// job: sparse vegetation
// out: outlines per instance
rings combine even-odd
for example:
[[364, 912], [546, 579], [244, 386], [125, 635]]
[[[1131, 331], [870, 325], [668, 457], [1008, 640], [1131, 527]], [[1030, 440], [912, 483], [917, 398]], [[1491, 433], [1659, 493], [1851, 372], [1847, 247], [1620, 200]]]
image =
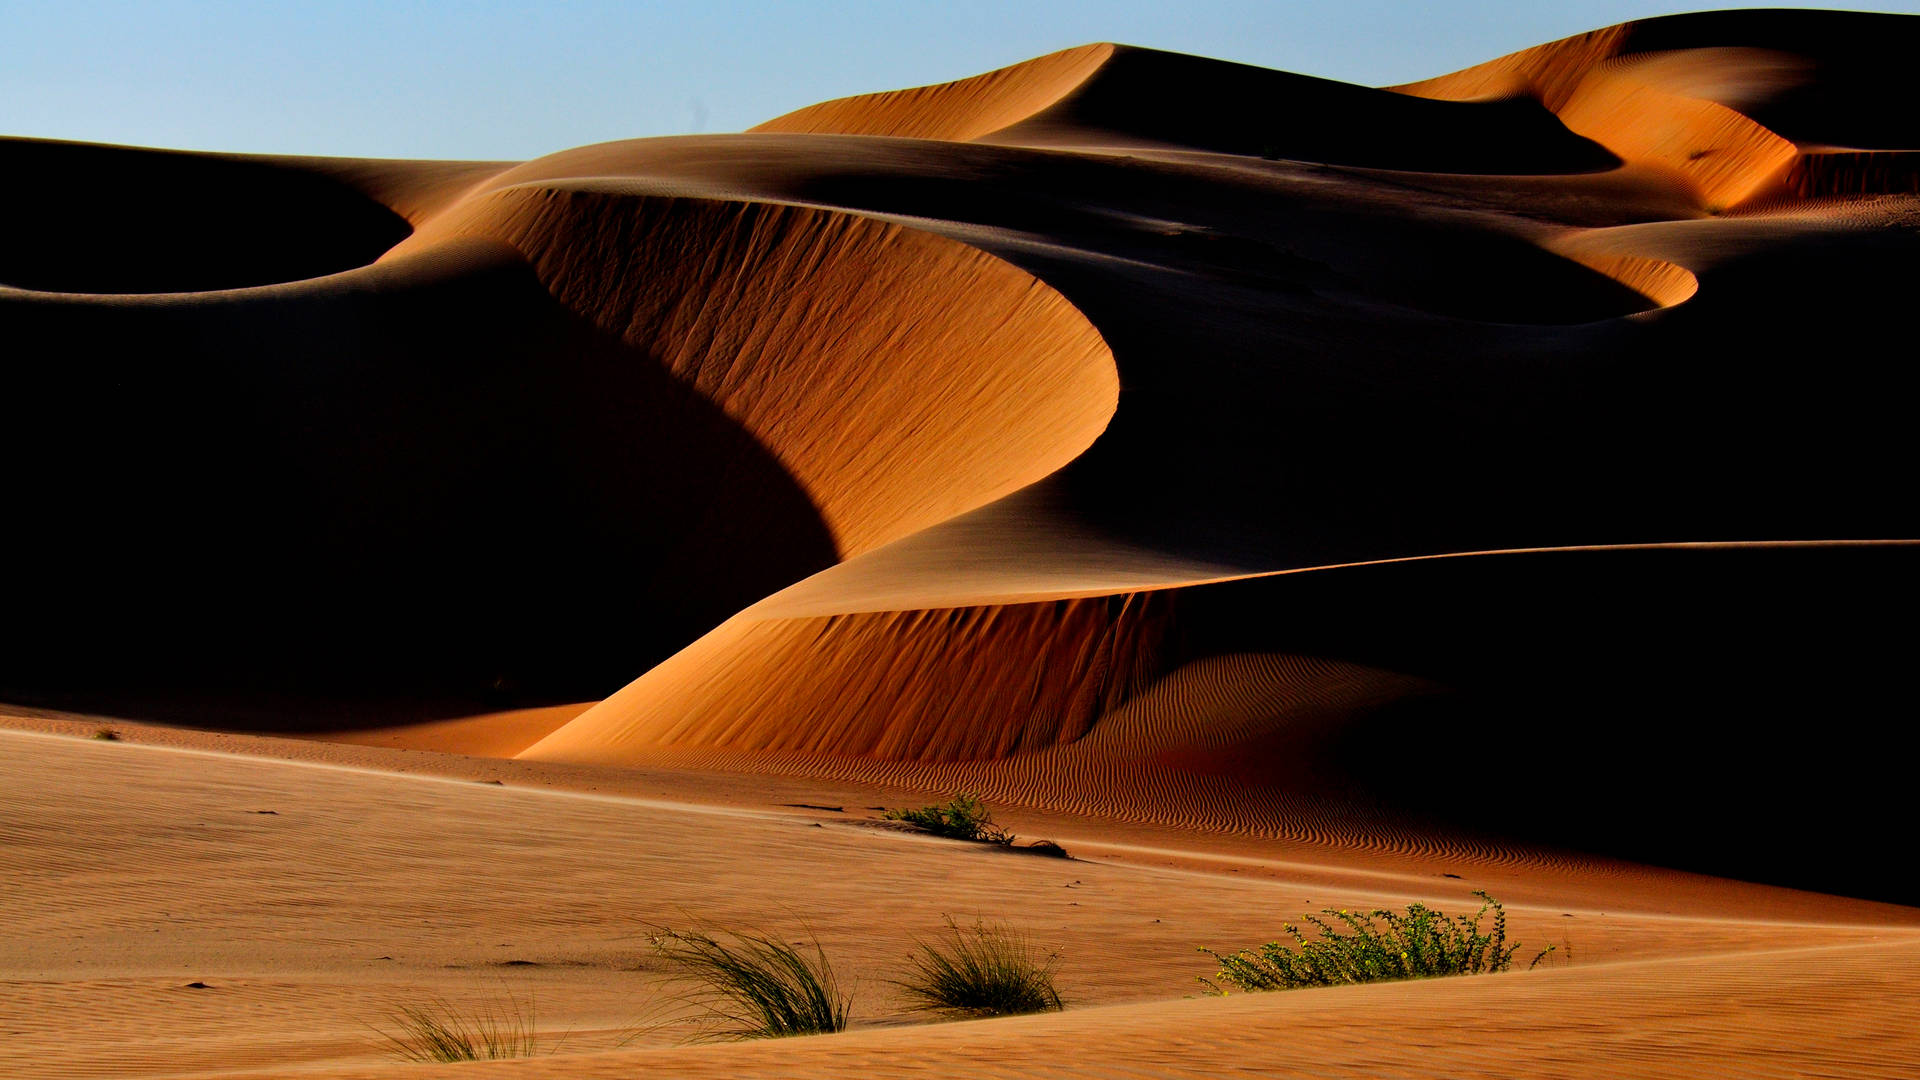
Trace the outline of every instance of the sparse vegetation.
[[916, 950], [908, 957], [909, 971], [897, 984], [919, 1008], [961, 1017], [994, 1017], [1059, 1010], [1063, 1005], [1051, 978], [1058, 956], [1041, 956], [1025, 935], [1002, 924], [975, 923], [972, 927], [961, 927], [949, 916], [944, 933], [934, 939], [918, 941]]
[[884, 810], [884, 820], [897, 821], [936, 836], [996, 845], [1025, 853], [1061, 858], [1071, 857], [1061, 845], [1050, 840], [1040, 840], [1016, 846], [1016, 835], [996, 823], [984, 803], [977, 795], [963, 792], [955, 795], [944, 805], [937, 804], [914, 808], [895, 808]]
[[904, 822], [931, 834], [942, 837], [1011, 846], [1015, 838], [1013, 834], [995, 823], [989, 810], [977, 795], [962, 792], [955, 795], [944, 805], [932, 805], [916, 808], [895, 808], [884, 811], [884, 819]]
[[[1214, 979], [1199, 979], [1214, 993], [1225, 994], [1227, 985], [1252, 992], [1431, 977], [1508, 971], [1519, 945], [1506, 942], [1506, 916], [1501, 904], [1483, 891], [1475, 891], [1484, 903], [1472, 917], [1450, 917], [1421, 903], [1410, 904], [1404, 915], [1377, 909], [1363, 914], [1330, 908], [1302, 919], [1320, 932], [1310, 940], [1296, 924], [1283, 926], [1296, 944], [1276, 942], [1226, 955], [1202, 948], [1220, 963]], [[1493, 917], [1492, 929], [1483, 932], [1481, 922], [1490, 911]], [[1550, 946], [1533, 958], [1537, 966], [1554, 948]]]
[[814, 940], [809, 955], [796, 946], [764, 936], [730, 933], [730, 943], [705, 932], [661, 930], [652, 935], [655, 951], [696, 987], [687, 998], [698, 1006], [709, 1038], [734, 1040], [824, 1034], [842, 1031], [847, 1023], [852, 995], [842, 992], [820, 945]]
[[509, 993], [506, 1003], [465, 1011], [436, 996], [421, 1003], [398, 1004], [389, 1020], [397, 1032], [375, 1027], [385, 1049], [402, 1060], [416, 1062], [450, 1062], [496, 1060], [533, 1056], [536, 1040], [532, 1000], [523, 1005], [518, 997]]
[[117, 731], [111, 728], [103, 727], [95, 730], [89, 738], [96, 740], [103, 741], [118, 741], [120, 737]]

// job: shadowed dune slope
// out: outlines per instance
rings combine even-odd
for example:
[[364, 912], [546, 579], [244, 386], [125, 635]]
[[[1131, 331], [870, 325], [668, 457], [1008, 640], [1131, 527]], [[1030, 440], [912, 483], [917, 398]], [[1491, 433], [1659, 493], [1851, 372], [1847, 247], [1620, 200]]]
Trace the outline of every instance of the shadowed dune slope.
[[1167, 146], [1224, 153], [1410, 171], [1532, 174], [1601, 171], [1618, 163], [1604, 148], [1572, 132], [1534, 101], [1522, 99], [1481, 102], [1429, 101], [1343, 83], [1151, 49], [1116, 47], [1114, 55], [1090, 78], [1052, 106], [985, 138], [995, 142], [1047, 146]]
[[843, 554], [863, 551], [986, 503], [1056, 470], [1091, 444], [1113, 413], [1118, 387], [1111, 357], [1097, 332], [1060, 294], [1007, 263], [967, 246], [891, 223], [798, 207], [642, 196], [596, 187], [577, 189], [522, 185], [474, 198], [437, 220], [406, 247], [429, 245], [451, 236], [487, 236], [516, 245], [560, 303], [655, 359], [660, 368], [751, 431], [796, 477], [828, 523]]
[[[1913, 598], [1897, 581], [1914, 553], [1909, 544], [1627, 549], [1471, 556], [1279, 575], [1137, 594], [946, 610], [756, 619], [751, 609], [521, 754], [526, 759], [605, 763], [675, 762], [972, 789], [1030, 806], [1394, 849], [1464, 851], [1499, 833], [1700, 870], [1914, 902], [1904, 870], [1871, 858], [1875, 840], [1848, 822], [1900, 812], [1897, 775], [1916, 748], [1913, 733], [1890, 721], [1908, 685], [1901, 657], [1914, 643], [1885, 622]], [[1850, 717], [1860, 735], [1812, 741], [1779, 737], [1815, 715]], [[1752, 801], [1754, 790], [1797, 792], [1793, 799]]]
[[[644, 355], [566, 311], [510, 249], [466, 240], [358, 271], [271, 289], [135, 299], [0, 292], [0, 319], [12, 348], [0, 378], [18, 415], [0, 436], [14, 556], [35, 569], [13, 588], [3, 683], [19, 698], [108, 698], [119, 708], [216, 719], [260, 694], [262, 720], [282, 727], [377, 724], [402, 716], [507, 707], [524, 698], [583, 699], [634, 675], [753, 599], [831, 563], [839, 552], [812, 502], [758, 440]], [[611, 599], [648, 616], [609, 622], [597, 615]], [[335, 696], [368, 703], [364, 716], [316, 705]], [[764, 551], [768, 531], [784, 541]]]
[[[0, 332], [15, 349], [0, 378], [27, 420], [7, 431], [0, 476], [22, 529], [21, 642], [0, 682], [10, 692], [172, 686], [188, 707], [253, 682], [288, 699], [358, 690], [384, 706], [351, 723], [393, 738], [392, 702], [433, 697], [516, 719], [433, 728], [434, 744], [610, 767], [663, 762], [974, 788], [1029, 806], [1402, 850], [1494, 851], [1497, 832], [1770, 880], [1912, 898], [1847, 822], [1885, 812], [1907, 754], [1904, 597], [1920, 517], [1906, 498], [1916, 372], [1878, 342], [1906, 340], [1919, 211], [1912, 95], [1901, 74], [1920, 19], [1736, 11], [1614, 26], [1411, 86], [1378, 90], [1127, 46], [1090, 45], [955, 83], [819, 104], [740, 135], [612, 142], [509, 164], [254, 160], [9, 143], [9, 151], [125, 163], [81, 173], [99, 222], [153, 217], [150, 192], [208, 194], [257, 174], [255, 201], [205, 257], [236, 276], [172, 277], [164, 259], [84, 260], [51, 227], [18, 255], [24, 285], [192, 289], [309, 276], [273, 286], [118, 298], [0, 289]], [[314, 207], [268, 243], [266, 203]], [[512, 708], [606, 698], [568, 722]], [[1768, 738], [1826, 717], [1817, 748]]]
[[1401, 169], [1478, 172], [1566, 172], [1605, 169], [1616, 161], [1601, 148], [1570, 133], [1533, 101], [1474, 103], [1409, 101], [1404, 96], [1288, 73], [1137, 47], [1104, 44], [1068, 50], [954, 83], [844, 98], [805, 108], [755, 127], [751, 131], [896, 136], [953, 141], [981, 140], [1018, 145], [1105, 146], [1154, 145]]
[[291, 159], [254, 158], [0, 137], [0, 198], [10, 210], [6, 241], [0, 245], [0, 285], [26, 289], [88, 293], [156, 293], [222, 289], [300, 280], [366, 265], [409, 234], [409, 224], [399, 213], [350, 185]]
[[[16, 597], [16, 610], [35, 623], [0, 682], [20, 700], [92, 700], [139, 713], [322, 728], [600, 696], [747, 604], [841, 557], [983, 503], [1038, 478], [1084, 449], [1111, 416], [1117, 387], [1110, 354], [1087, 320], [1035, 278], [973, 248], [899, 226], [803, 208], [520, 187], [457, 201], [376, 266], [276, 287], [120, 299], [17, 291], [0, 295], [0, 316], [15, 353], [5, 379], [24, 420], [9, 431], [8, 495], [19, 520], [46, 523], [17, 549], [41, 571]], [[424, 207], [497, 171], [489, 167], [328, 164], [402, 207]], [[161, 520], [171, 527], [128, 544], [125, 529]], [[321, 701], [337, 696], [368, 703], [364, 718]]]

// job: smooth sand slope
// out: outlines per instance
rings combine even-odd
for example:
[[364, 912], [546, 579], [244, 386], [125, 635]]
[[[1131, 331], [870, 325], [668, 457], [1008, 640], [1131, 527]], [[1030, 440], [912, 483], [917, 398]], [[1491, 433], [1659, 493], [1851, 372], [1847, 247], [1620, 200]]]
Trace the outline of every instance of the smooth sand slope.
[[[1819, 896], [1920, 904], [1894, 836], [1907, 818], [1915, 581], [1909, 280], [1920, 216], [1920, 117], [1904, 70], [1920, 39], [1915, 17], [1754, 10], [1625, 23], [1398, 88], [1368, 88], [1130, 46], [1092, 44], [960, 81], [803, 107], [742, 134], [607, 142], [516, 164], [264, 158], [0, 139], [0, 176], [26, 224], [0, 256], [0, 385], [14, 409], [0, 441], [13, 577], [0, 695], [69, 735], [89, 730], [46, 710], [163, 722], [138, 738], [624, 792], [762, 808], [800, 784], [849, 802], [966, 789], [1096, 843], [1374, 878], [1394, 903], [1427, 895], [1431, 866], [1459, 863], [1530, 904], [1651, 910], [1681, 893], [1707, 942], [1679, 967], [1556, 972], [1460, 987], [1385, 988], [1253, 1003], [1183, 1002], [1177, 1029], [1140, 1029], [1174, 1076], [1248, 1064], [1228, 1047], [1344, 1009], [1393, 1015], [1402, 1042], [1301, 1041], [1325, 1070], [1410, 1067], [1448, 1024], [1443, 1000], [1534, 1033], [1462, 1039], [1458, 1071], [1513, 1071], [1567, 1014], [1596, 1018], [1565, 1069], [1604, 1057], [1674, 1076], [1723, 1051], [1759, 1075], [1866, 1075], [1914, 1051], [1910, 1034], [1856, 1060], [1835, 1048], [1891, 1015], [1835, 1004], [1819, 1034], [1764, 1048], [1728, 1001], [1804, 1028], [1808, 1000], [1865, 1001], [1912, 970], [1913, 954], [1741, 923], [1795, 889], [1794, 926], [1904, 917]], [[971, 1028], [868, 1031], [831, 1046], [630, 1052], [689, 1071], [841, 1072], [967, 1043]], [[862, 857], [837, 850], [700, 884], [700, 901], [743, 916], [841, 882]], [[1009, 1024], [996, 1069], [1066, 1041], [1140, 1027], [1125, 1011]], [[1088, 1004], [1178, 998], [1123, 936]], [[545, 835], [555, 806], [514, 796], [461, 810], [518, 835]], [[265, 1068], [296, 1042], [327, 1068], [351, 1062], [325, 1023], [248, 1064]], [[657, 843], [597, 818], [555, 844]], [[252, 975], [291, 971], [264, 924]], [[879, 941], [835, 940], [876, 957], [911, 931], [882, 917]], [[207, 730], [296, 733], [330, 746], [224, 739]], [[338, 793], [348, 819], [384, 797], [367, 783]], [[64, 993], [40, 951], [11, 968]], [[211, 797], [237, 778], [180, 764]], [[732, 841], [694, 829], [653, 853]], [[1272, 934], [1270, 910], [1219, 930]], [[22, 760], [81, 752], [23, 740]]]

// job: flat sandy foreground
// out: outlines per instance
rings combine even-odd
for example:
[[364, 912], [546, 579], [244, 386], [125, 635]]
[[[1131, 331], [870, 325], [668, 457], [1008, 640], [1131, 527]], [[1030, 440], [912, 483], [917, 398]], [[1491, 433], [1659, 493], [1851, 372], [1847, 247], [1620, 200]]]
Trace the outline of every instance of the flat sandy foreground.
[[[726, 774], [567, 771], [535, 763], [116, 725], [117, 742], [87, 738], [97, 724], [13, 716], [1, 736], [0, 880], [7, 881], [9, 931], [0, 947], [0, 1024], [13, 1077], [410, 1076], [446, 1069], [533, 1076], [1322, 1076], [1913, 1077], [1920, 1016], [1920, 911], [1623, 865], [1571, 863], [1514, 850], [1471, 856], [1299, 844], [1062, 816], [1003, 815], [1022, 835], [1055, 837], [1075, 855], [1065, 862], [858, 826], [911, 793], [850, 784]], [[1237, 947], [1275, 937], [1280, 921], [1319, 907], [1400, 906], [1416, 898], [1463, 910], [1478, 887], [1504, 899], [1521, 942], [1560, 945], [1566, 963], [1504, 975], [1220, 998], [1198, 996], [1204, 947]], [[699, 924], [813, 934], [856, 988], [854, 1028], [843, 1035], [737, 1044], [693, 1044], [657, 1019], [675, 991], [646, 948], [649, 926]], [[1007, 1020], [933, 1024], [909, 1012], [887, 981], [896, 959], [944, 917], [1007, 919], [1059, 954], [1065, 1013]], [[455, 1067], [395, 1063], [373, 1033], [397, 1004], [431, 997], [483, 1006], [511, 995], [531, 1005], [541, 1044], [534, 1059]]]

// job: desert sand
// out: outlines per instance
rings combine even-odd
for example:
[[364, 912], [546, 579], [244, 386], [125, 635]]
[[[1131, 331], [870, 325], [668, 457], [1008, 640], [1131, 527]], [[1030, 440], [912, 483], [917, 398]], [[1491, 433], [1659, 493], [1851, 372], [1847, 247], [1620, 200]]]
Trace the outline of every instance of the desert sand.
[[[1907, 73], [1920, 18], [1813, 12], [1722, 12], [1613, 26], [1405, 86], [1372, 89], [1133, 46], [1091, 44], [956, 82], [819, 103], [738, 134], [617, 141], [517, 163], [275, 158], [0, 138], [0, 169], [23, 224], [0, 252], [10, 600], [0, 665], [0, 875], [10, 894], [0, 952], [0, 1027], [21, 1077], [426, 1076], [383, 1052], [375, 1030], [405, 1001], [530, 1002], [540, 1054], [462, 1069], [525, 1076], [1913, 1076], [1920, 1060], [1920, 893], [1909, 865], [1914, 569], [1909, 274], [1920, 245], [1920, 126]], [[1202, 949], [1252, 946], [1319, 907], [1472, 906], [1475, 889], [1500, 897], [1522, 943], [1561, 946], [1542, 968], [1478, 977], [1210, 998]], [[650, 1021], [672, 997], [648, 928], [695, 923], [816, 938], [855, 987], [854, 1028], [840, 1035], [714, 1046]], [[932, 1024], [886, 982], [901, 956], [945, 917], [1007, 919], [1059, 956], [1064, 1013]], [[1066, 861], [867, 827], [881, 809], [978, 791], [1014, 831], [1066, 845]]]

